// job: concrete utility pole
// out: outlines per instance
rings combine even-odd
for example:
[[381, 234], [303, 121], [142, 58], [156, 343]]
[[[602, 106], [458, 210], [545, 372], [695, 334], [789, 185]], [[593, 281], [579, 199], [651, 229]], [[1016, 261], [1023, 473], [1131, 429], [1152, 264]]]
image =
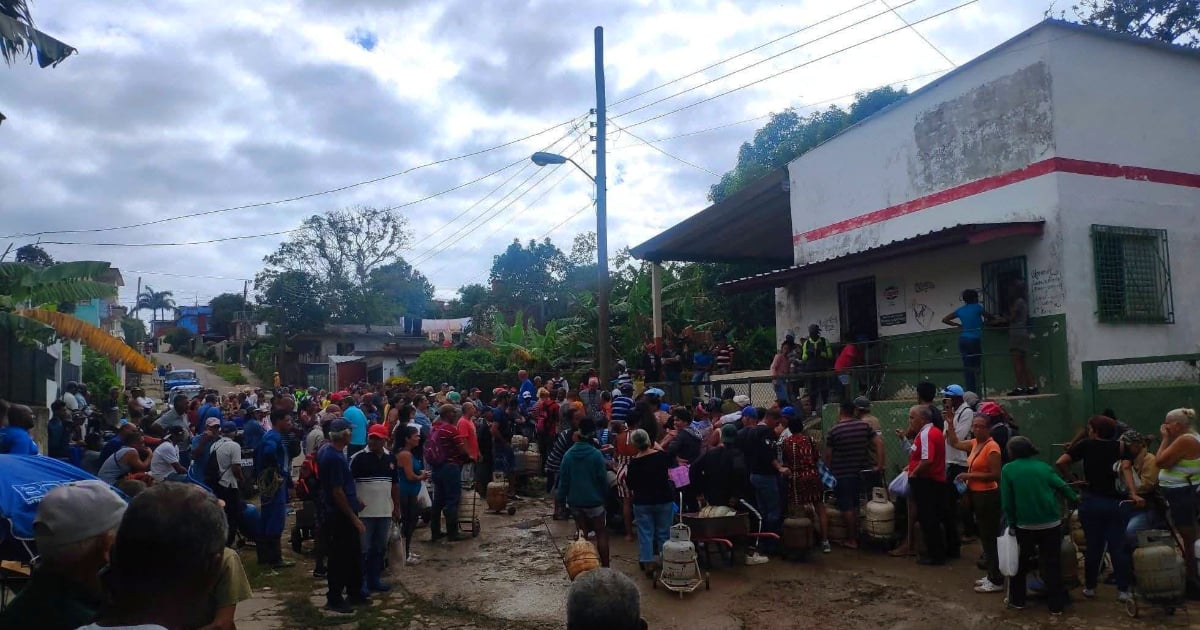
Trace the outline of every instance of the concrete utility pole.
[[597, 218], [598, 294], [597, 304], [598, 316], [597, 372], [602, 386], [607, 389], [611, 365], [609, 355], [610, 344], [609, 333], [609, 278], [607, 244], [606, 198], [606, 106], [603, 41], [603, 27], [597, 26], [594, 31], [595, 39], [595, 72], [596, 94], [596, 173], [595, 177]]

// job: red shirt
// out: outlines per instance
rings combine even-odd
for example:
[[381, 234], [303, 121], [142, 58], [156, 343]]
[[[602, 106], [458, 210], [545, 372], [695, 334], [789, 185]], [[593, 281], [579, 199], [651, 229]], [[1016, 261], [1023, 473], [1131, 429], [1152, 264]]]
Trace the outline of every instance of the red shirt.
[[478, 441], [475, 424], [472, 420], [464, 416], [459, 419], [456, 428], [459, 434], [463, 439], [465, 443], [464, 448], [471, 459], [478, 461], [480, 458]]
[[911, 448], [907, 470], [908, 474], [912, 476], [917, 467], [922, 461], [929, 460], [931, 463], [919, 477], [941, 482], [946, 482], [945, 470], [946, 466], [945, 451], [946, 447], [944, 433], [929, 422], [917, 435]]
[[860, 364], [861, 360], [858, 348], [855, 344], [847, 344], [839, 354], [835, 361], [834, 369], [839, 373], [844, 372]]

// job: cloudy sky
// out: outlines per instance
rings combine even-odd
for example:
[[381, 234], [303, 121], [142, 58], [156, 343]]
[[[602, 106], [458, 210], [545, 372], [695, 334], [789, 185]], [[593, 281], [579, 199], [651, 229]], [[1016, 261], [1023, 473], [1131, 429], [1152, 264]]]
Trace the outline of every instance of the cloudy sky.
[[[357, 204], [401, 208], [415, 235], [408, 258], [449, 298], [462, 284], [485, 281], [492, 257], [513, 240], [547, 236], [567, 250], [575, 234], [595, 228], [591, 183], [571, 167], [537, 169], [525, 158], [540, 148], [573, 155], [591, 172], [594, 167], [587, 112], [594, 104], [592, 29], [605, 26], [609, 114], [609, 250], [637, 244], [705, 206], [708, 187], [735, 163], [737, 150], [772, 111], [846, 103], [852, 93], [886, 84], [919, 87], [953, 66], [941, 54], [960, 64], [1040, 21], [1049, 0], [979, 0], [957, 9], [959, 0], [795, 0], [788, 2], [513, 0], [258, 0], [250, 4], [180, 0], [111, 4], [58, 0], [32, 0], [37, 26], [80, 50], [56, 68], [0, 67], [0, 188], [0, 248], [34, 242], [149, 244], [188, 242], [267, 234], [295, 228], [306, 215]], [[275, 235], [188, 246], [154, 247], [45, 244], [55, 258], [110, 260], [124, 271], [123, 300], [132, 301], [137, 280], [173, 292], [181, 305], [240, 288], [285, 236]], [[268, 204], [136, 227], [77, 233], [62, 230], [113, 228], [251, 204]], [[410, 171], [415, 167], [527, 138], [484, 153]], [[779, 41], [697, 74], [703, 68], [783, 37]], [[337, 192], [270, 204], [340, 187]]]

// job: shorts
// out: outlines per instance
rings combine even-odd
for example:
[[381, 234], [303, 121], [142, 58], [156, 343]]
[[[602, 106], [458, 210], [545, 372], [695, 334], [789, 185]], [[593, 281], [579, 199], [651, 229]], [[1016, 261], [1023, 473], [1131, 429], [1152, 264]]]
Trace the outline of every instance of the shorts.
[[834, 489], [835, 493], [837, 509], [841, 511], [856, 510], [860, 509], [861, 477], [856, 474], [837, 476], [837, 483]]
[[596, 506], [594, 507], [572, 508], [572, 514], [578, 517], [581, 516], [587, 519], [593, 519], [603, 517], [605, 516], [606, 511], [604, 506]]

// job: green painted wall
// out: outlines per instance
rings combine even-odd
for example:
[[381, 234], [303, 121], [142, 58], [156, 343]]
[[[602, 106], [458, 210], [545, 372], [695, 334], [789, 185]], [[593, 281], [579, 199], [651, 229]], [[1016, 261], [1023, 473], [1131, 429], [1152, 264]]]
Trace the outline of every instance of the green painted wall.
[[[1042, 459], [1053, 462], [1063, 450], [1053, 445], [1065, 442], [1074, 434], [1076, 426], [1083, 424], [1070, 421], [1067, 412], [1067, 397], [1059, 395], [1039, 395], [1030, 397], [999, 399], [998, 403], [1008, 410], [1020, 427], [1020, 434], [1029, 437], [1040, 450]], [[901, 470], [907, 461], [908, 453], [894, 433], [894, 429], [905, 429], [908, 425], [907, 415], [910, 407], [916, 403], [915, 399], [874, 402], [872, 412], [881, 422], [887, 458], [887, 471], [889, 479]], [[823, 429], [828, 430], [837, 420], [837, 405], [826, 405], [823, 410]]]
[[1098, 389], [1095, 401], [1086, 408], [1082, 406], [1083, 401], [1082, 391], [1080, 392], [1081, 412], [1078, 416], [1081, 424], [1090, 413], [1098, 413], [1107, 408], [1111, 408], [1123, 422], [1144, 433], [1157, 436], [1166, 413], [1174, 409], [1182, 407], [1196, 409], [1200, 404], [1200, 383], [1172, 381], [1163, 383], [1145, 383], [1131, 384], [1124, 387], [1102, 386]]
[[[884, 399], [915, 397], [915, 385], [924, 379], [941, 386], [962, 382], [961, 360], [957, 343], [957, 328], [942, 327], [935, 330], [885, 338], [883, 344], [883, 361], [889, 366], [884, 382]], [[1067, 387], [1069, 378], [1065, 314], [1032, 318], [1029, 323], [1036, 334], [1030, 345], [1030, 366], [1044, 393], [1062, 393]], [[988, 391], [979, 393], [985, 397], [1002, 395], [1015, 387], [1006, 329], [985, 330], [983, 344], [983, 383]]]

